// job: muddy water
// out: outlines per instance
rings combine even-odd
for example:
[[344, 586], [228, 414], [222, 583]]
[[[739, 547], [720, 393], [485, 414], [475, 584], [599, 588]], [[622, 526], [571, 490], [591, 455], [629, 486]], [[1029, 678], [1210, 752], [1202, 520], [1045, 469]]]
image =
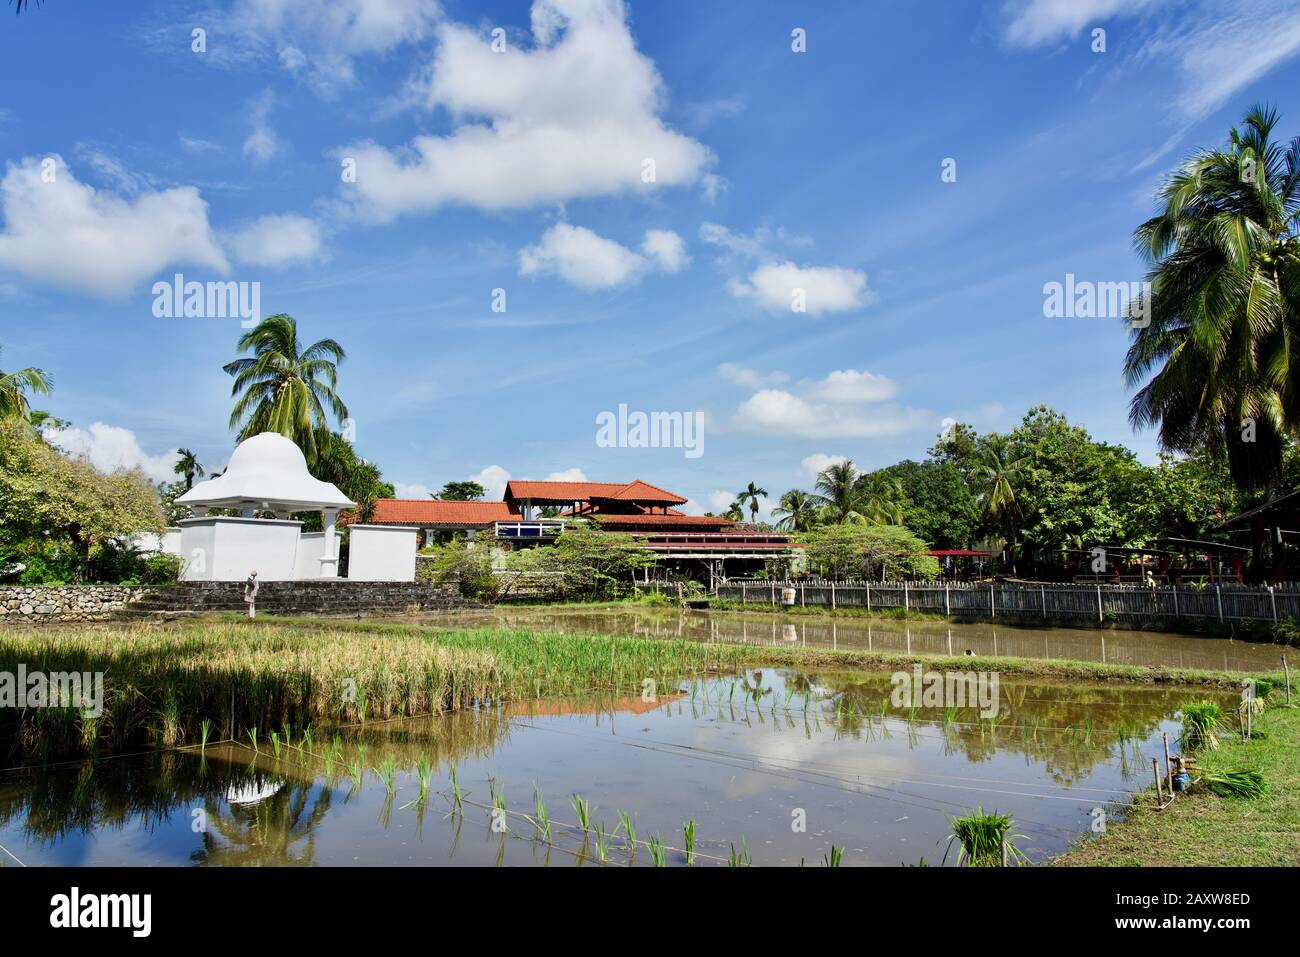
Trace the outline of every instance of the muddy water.
[[453, 624], [477, 624], [543, 628], [573, 633], [628, 634], [774, 646], [800, 646], [846, 650], [900, 651], [919, 654], [962, 655], [967, 651], [994, 657], [1052, 658], [1158, 667], [1239, 670], [1253, 673], [1280, 670], [1282, 648], [1273, 645], [1163, 633], [1115, 630], [1013, 627], [979, 623], [876, 621], [860, 618], [831, 619], [800, 615], [687, 612], [504, 608], [440, 619]]
[[[632, 854], [622, 831], [610, 839], [621, 809], [633, 816], [639, 841], [662, 836], [668, 866], [686, 864], [683, 823], [695, 820], [697, 866], [721, 865], [743, 842], [754, 865], [820, 864], [832, 847], [843, 848], [844, 865], [940, 864], [945, 854], [948, 819], [981, 806], [1014, 815], [1019, 847], [1036, 863], [1093, 834], [1094, 822], [1121, 812], [1133, 790], [1148, 785], [1164, 731], [1177, 738], [1176, 710], [1189, 694], [1169, 689], [1000, 682], [996, 716], [981, 721], [977, 708], [907, 710], [889, 706], [890, 676], [768, 670], [661, 689], [654, 699], [544, 701], [378, 724], [341, 733], [338, 743], [320, 734], [306, 750], [235, 745], [0, 775], [0, 860], [31, 865], [651, 865], [653, 856], [643, 843]], [[533, 824], [535, 787], [540, 790], [552, 823], [550, 841], [540, 840]], [[590, 803], [591, 825], [584, 835], [571, 801], [576, 792]], [[496, 793], [504, 796], [506, 831], [494, 831], [491, 811]], [[429, 767], [430, 788], [421, 801], [420, 761]], [[462, 800], [457, 813], [450, 781], [453, 762]]]

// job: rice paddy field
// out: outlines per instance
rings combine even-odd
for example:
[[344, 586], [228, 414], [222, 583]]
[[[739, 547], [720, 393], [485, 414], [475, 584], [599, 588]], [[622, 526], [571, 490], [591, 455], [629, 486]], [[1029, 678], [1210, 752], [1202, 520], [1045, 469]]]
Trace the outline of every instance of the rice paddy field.
[[[1014, 863], [1040, 864], [1095, 838], [1098, 816], [1117, 822], [1152, 778], [1151, 759], [1182, 735], [1184, 706], [1205, 700], [1230, 710], [1242, 674], [1104, 663], [770, 647], [730, 642], [408, 622], [320, 622], [288, 619], [107, 626], [0, 634], [0, 670], [103, 671], [105, 696], [99, 717], [53, 708], [2, 711], [6, 769], [0, 773], [0, 864], [263, 865], [549, 865], [632, 866], [956, 865], [983, 825], [1004, 818]], [[895, 701], [891, 672], [923, 661], [925, 668], [998, 673], [996, 707]]]

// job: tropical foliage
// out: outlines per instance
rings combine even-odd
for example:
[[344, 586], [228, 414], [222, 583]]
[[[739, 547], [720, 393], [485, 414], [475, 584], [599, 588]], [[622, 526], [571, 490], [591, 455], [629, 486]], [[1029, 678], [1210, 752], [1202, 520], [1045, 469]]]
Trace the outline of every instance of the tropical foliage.
[[52, 387], [51, 379], [42, 369], [27, 367], [8, 373], [0, 371], [0, 420], [8, 420], [16, 418], [27, 420], [31, 413], [29, 395], [47, 395]]

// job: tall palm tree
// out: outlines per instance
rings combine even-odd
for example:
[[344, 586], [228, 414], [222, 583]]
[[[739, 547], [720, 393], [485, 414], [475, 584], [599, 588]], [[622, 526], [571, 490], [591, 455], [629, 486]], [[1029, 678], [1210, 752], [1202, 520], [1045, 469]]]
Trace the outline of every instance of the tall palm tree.
[[991, 522], [999, 528], [1009, 529], [1012, 548], [1012, 570], [1015, 571], [1016, 519], [1019, 509], [1016, 497], [1016, 489], [1020, 484], [1030, 460], [1028, 455], [1018, 455], [1006, 435], [994, 433], [987, 436], [979, 450], [979, 457], [972, 471], [972, 478], [978, 490], [977, 499]]
[[768, 492], [765, 488], [759, 487], [751, 481], [744, 490], [737, 495], [737, 502], [742, 508], [748, 503], [752, 522], [757, 522], [757, 513], [760, 506], [760, 499], [767, 496]]
[[826, 521], [837, 524], [850, 524], [862, 522], [863, 518], [858, 508], [855, 484], [859, 473], [850, 459], [833, 463], [818, 474], [815, 487], [822, 497], [822, 516]]
[[336, 392], [338, 364], [346, 358], [343, 348], [334, 339], [321, 339], [303, 350], [297, 335], [296, 321], [285, 313], [265, 318], [238, 341], [239, 352], [253, 349], [254, 357], [237, 359], [222, 368], [234, 378], [231, 396], [238, 396], [230, 418], [230, 427], [239, 429], [240, 440], [268, 430], [295, 440], [311, 464], [316, 459], [318, 434], [328, 432], [329, 425], [326, 408], [341, 422], [348, 417], [348, 410]]
[[904, 521], [904, 503], [906, 494], [900, 481], [877, 472], [860, 478], [855, 484], [855, 492], [858, 504], [858, 510], [868, 523], [878, 525], [902, 525]]
[[194, 452], [184, 447], [178, 450], [179, 457], [173, 469], [174, 473], [186, 477], [186, 491], [192, 489], [195, 476], [203, 476], [205, 473], [204, 469], [198, 461]]
[[1271, 484], [1279, 475], [1285, 435], [1295, 435], [1300, 421], [1300, 376], [1297, 337], [1300, 333], [1300, 244], [1296, 237], [1300, 214], [1300, 139], [1284, 144], [1272, 141], [1278, 118], [1275, 111], [1256, 106], [1232, 132], [1226, 149], [1199, 152], [1170, 177], [1159, 193], [1164, 208], [1135, 231], [1134, 243], [1150, 265], [1151, 324], [1134, 330], [1124, 369], [1128, 386], [1143, 384], [1130, 403], [1130, 420], [1135, 428], [1157, 426], [1161, 445], [1168, 450], [1226, 449], [1231, 476], [1245, 489]]
[[778, 506], [772, 511], [773, 517], [779, 517], [776, 524], [778, 528], [800, 532], [808, 530], [816, 524], [820, 502], [819, 497], [809, 492], [798, 489], [791, 489], [782, 495]]
[[28, 419], [30, 412], [28, 393], [44, 395], [48, 395], [52, 388], [52, 380], [44, 371], [37, 368], [28, 367], [9, 373], [0, 372], [0, 420], [8, 420], [17, 418]]

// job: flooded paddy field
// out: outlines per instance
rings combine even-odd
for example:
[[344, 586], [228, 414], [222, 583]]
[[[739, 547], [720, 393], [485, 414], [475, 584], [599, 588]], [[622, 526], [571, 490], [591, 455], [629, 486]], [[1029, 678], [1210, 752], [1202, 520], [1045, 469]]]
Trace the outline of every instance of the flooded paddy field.
[[[6, 865], [420, 865], [683, 866], [688, 858], [687, 822], [694, 822], [694, 865], [721, 866], [735, 853], [761, 866], [819, 865], [838, 848], [846, 865], [939, 865], [945, 856], [950, 816], [995, 809], [1015, 817], [1016, 843], [1033, 864], [1042, 862], [1092, 833], [1101, 811], [1111, 820], [1152, 778], [1151, 757], [1163, 754], [1162, 731], [1177, 741], [1179, 706], [1214, 694], [1201, 689], [1002, 680], [996, 715], [982, 719], [977, 708], [893, 707], [889, 673], [766, 670], [702, 678], [628, 698], [539, 699], [426, 717], [377, 722], [305, 738], [300, 729], [254, 747], [248, 741], [0, 773], [0, 857]], [[906, 626], [873, 626], [871, 641]], [[631, 845], [620, 812], [632, 823], [637, 843]]]
[[1156, 667], [1263, 672], [1279, 670], [1283, 647], [1225, 639], [1142, 631], [1013, 626], [986, 623], [950, 623], [939, 621], [897, 621], [781, 614], [728, 612], [518, 607], [500, 607], [487, 611], [441, 616], [439, 620], [455, 627], [470, 626], [524, 627], [564, 633], [612, 634], [781, 647], [802, 647], [852, 651], [877, 651], [960, 656], [969, 651], [978, 656], [1066, 660]]

